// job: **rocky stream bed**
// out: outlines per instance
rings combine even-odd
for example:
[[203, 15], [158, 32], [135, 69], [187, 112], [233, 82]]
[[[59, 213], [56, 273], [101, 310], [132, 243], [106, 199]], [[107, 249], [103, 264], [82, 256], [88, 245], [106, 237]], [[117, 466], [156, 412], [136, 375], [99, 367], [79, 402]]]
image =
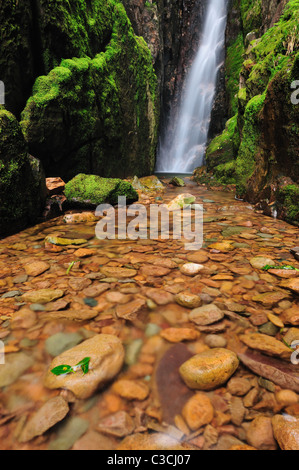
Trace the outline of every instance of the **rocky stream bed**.
[[[246, 450], [299, 449], [299, 367], [290, 360], [296, 353], [288, 346], [299, 339], [299, 271], [276, 268], [287, 265], [299, 269], [299, 264], [290, 250], [299, 245], [297, 228], [254, 211], [248, 203], [236, 201], [232, 193], [206, 190], [186, 178], [186, 188], [168, 187], [160, 202], [169, 202], [182, 192], [192, 193], [204, 208], [204, 245], [199, 251], [186, 251], [182, 240], [120, 240], [102, 241], [95, 238], [95, 219], [84, 216], [87, 221], [75, 224], [64, 224], [62, 216], [0, 241], [0, 339], [5, 345], [5, 364], [0, 366], [0, 450], [135, 450], [139, 449]], [[81, 370], [66, 376], [55, 376], [50, 370], [65, 363], [73, 367], [86, 357], [91, 358], [87, 375]], [[158, 196], [142, 195], [141, 202], [147, 206]], [[275, 268], [264, 271], [265, 266]]]

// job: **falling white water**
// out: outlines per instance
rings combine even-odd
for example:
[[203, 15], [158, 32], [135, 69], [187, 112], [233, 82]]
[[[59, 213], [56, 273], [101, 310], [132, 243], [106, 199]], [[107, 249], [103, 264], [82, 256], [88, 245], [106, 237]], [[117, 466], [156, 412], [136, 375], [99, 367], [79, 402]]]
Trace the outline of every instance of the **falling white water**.
[[186, 82], [185, 92], [183, 96], [177, 124], [174, 133], [170, 132], [160, 146], [157, 164], [157, 172], [184, 173], [192, 172], [195, 168], [203, 165], [209, 130], [212, 110], [216, 89], [218, 72], [222, 64], [222, 58], [224, 47], [227, 18], [227, 0], [208, 0], [209, 3], [202, 36], [199, 49]]

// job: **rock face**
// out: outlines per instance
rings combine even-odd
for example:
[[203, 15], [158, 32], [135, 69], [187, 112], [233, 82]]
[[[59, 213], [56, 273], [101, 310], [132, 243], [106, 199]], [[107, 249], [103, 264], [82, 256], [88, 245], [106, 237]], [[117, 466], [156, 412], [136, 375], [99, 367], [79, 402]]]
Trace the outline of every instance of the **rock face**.
[[45, 181], [43, 178], [43, 172], [38, 170], [39, 163], [36, 159], [30, 158], [27, 152], [27, 148], [19, 124], [13, 115], [2, 107], [0, 107], [0, 237], [20, 230], [30, 223], [34, 223], [40, 214], [46, 198]]
[[24, 429], [20, 438], [21, 442], [25, 442], [29, 441], [35, 437], [43, 434], [49, 429], [59, 422], [63, 420], [69, 411], [69, 407], [67, 402], [61, 397], [55, 397], [43, 405], [37, 413], [29, 420]]
[[42, 161], [47, 175], [59, 175], [67, 180], [82, 172], [113, 176], [141, 175], [153, 173], [159, 118], [159, 94], [150, 51], [143, 39], [135, 36], [122, 3], [109, 0], [92, 0], [87, 10], [82, 1], [76, 0], [71, 4], [55, 4], [40, 0], [33, 2], [28, 0], [12, 7], [9, 1], [4, 0], [0, 6], [2, 38], [0, 49], [0, 67], [4, 74], [1, 78], [6, 86], [6, 107], [19, 117], [26, 104], [22, 117], [22, 128], [31, 153]]
[[173, 125], [180, 101], [184, 80], [197, 51], [200, 38], [201, 27], [206, 10], [207, 0], [198, 1], [194, 0], [179, 0], [170, 3], [169, 0], [160, 0], [156, 2], [149, 2], [145, 0], [122, 0], [137, 35], [143, 36], [152, 53], [155, 68], [160, 86], [162, 107], [161, 114], [161, 124], [162, 138], [165, 130]]
[[258, 207], [270, 216], [274, 202], [278, 217], [293, 223], [298, 222], [299, 171], [297, 153], [299, 142], [298, 132], [294, 132], [293, 123], [299, 120], [299, 108], [296, 104], [298, 96], [293, 84], [298, 78], [298, 40], [291, 37], [298, 17], [298, 5], [284, 0], [261, 1], [255, 0], [249, 3], [244, 0], [238, 1], [232, 0], [228, 18], [226, 56], [226, 86], [228, 98], [229, 120], [223, 133], [212, 141], [207, 151], [207, 162], [208, 170], [213, 172], [219, 182], [228, 184], [236, 183], [238, 195], [253, 203], [261, 201]]
[[222, 385], [228, 381], [228, 380], [234, 373], [238, 367], [239, 361], [235, 353], [226, 349], [216, 348], [216, 349], [205, 351], [193, 357], [182, 365], [180, 368], [180, 375], [189, 388], [199, 390], [211, 390]]
[[[82, 399], [90, 398], [100, 385], [108, 382], [118, 374], [123, 364], [125, 352], [121, 342], [117, 337], [109, 335], [98, 335], [63, 353], [52, 361], [44, 381], [46, 387], [53, 389], [64, 388], [73, 392], [76, 397]], [[87, 357], [91, 357], [89, 371], [85, 376], [81, 370], [73, 374], [65, 376], [56, 376], [50, 371], [61, 365], [69, 365], [73, 367]]]

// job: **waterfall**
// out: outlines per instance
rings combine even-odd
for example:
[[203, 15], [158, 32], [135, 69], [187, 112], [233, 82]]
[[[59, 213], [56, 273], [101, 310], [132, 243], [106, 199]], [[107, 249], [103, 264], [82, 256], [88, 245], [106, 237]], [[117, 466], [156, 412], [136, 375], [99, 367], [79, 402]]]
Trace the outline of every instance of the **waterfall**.
[[227, 20], [227, 0], [207, 0], [209, 2], [199, 49], [186, 81], [185, 90], [183, 94], [177, 122], [173, 129], [168, 131], [165, 139], [161, 142], [157, 162], [157, 172], [184, 173], [191, 173], [195, 168], [203, 165], [207, 143], [212, 111], [216, 90], [218, 72], [223, 63], [223, 54], [225, 39], [225, 32]]

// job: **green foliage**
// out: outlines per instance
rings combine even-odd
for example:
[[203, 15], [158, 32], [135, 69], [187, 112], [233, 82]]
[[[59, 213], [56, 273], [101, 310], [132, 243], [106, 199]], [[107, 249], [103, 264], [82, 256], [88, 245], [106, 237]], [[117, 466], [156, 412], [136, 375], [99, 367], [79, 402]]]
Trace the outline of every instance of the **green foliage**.
[[208, 147], [206, 155], [208, 169], [209, 171], [218, 166], [226, 163], [235, 158], [237, 150], [239, 145], [238, 138], [237, 119], [237, 115], [236, 115], [227, 121], [225, 129], [222, 134], [218, 136], [212, 141]]
[[262, 270], [268, 271], [274, 269], [291, 270], [299, 271], [299, 269], [296, 268], [290, 265], [275, 266], [267, 265], [263, 267]]
[[75, 366], [63, 365], [58, 366], [51, 370], [51, 371], [55, 376], [59, 376], [73, 374], [79, 369], [81, 369], [83, 373], [83, 375], [86, 375], [89, 371], [89, 366], [91, 359], [90, 357], [86, 357]]
[[138, 201], [138, 195], [130, 183], [117, 179], [108, 179], [93, 175], [79, 174], [65, 185], [65, 194], [68, 200], [75, 200], [79, 202], [84, 202], [88, 201], [93, 204], [98, 205], [107, 202], [117, 205], [119, 196], [126, 196], [129, 203], [130, 202]]
[[245, 51], [244, 46], [244, 42], [243, 35], [240, 33], [237, 38], [232, 45], [229, 45], [227, 49], [226, 66], [226, 86], [229, 97], [230, 108], [229, 110], [230, 116], [235, 115], [238, 109], [238, 102], [237, 98], [239, 87], [239, 79], [243, 64], [243, 55]]
[[[291, 83], [299, 78], [299, 56], [298, 52], [299, 40], [299, 0], [292, 0], [288, 2], [278, 22], [260, 37], [263, 16], [261, 0], [241, 0], [234, 3], [234, 8], [239, 8], [243, 32], [228, 46], [226, 62], [227, 86], [231, 113], [236, 112], [234, 119], [235, 129], [233, 133], [229, 121], [223, 133], [212, 141], [207, 150], [208, 169], [213, 170], [215, 179], [223, 182], [236, 180], [238, 194], [243, 196], [249, 192], [256, 197], [258, 191], [262, 191], [276, 172], [290, 176], [296, 181], [298, 177], [298, 157], [299, 133], [297, 124], [299, 107], [290, 105]], [[281, 204], [287, 204], [287, 220], [294, 221], [298, 215], [298, 211], [292, 194], [285, 189], [280, 196]], [[243, 50], [247, 33], [256, 31], [257, 39], [251, 42], [247, 51]], [[239, 90], [240, 74], [242, 86]]]
[[295, 185], [288, 185], [279, 190], [278, 199], [278, 206], [283, 208], [286, 212], [285, 217], [287, 221], [292, 223], [299, 224], [299, 186], [294, 184]]
[[236, 162], [234, 161], [229, 161], [229, 162], [219, 165], [214, 169], [214, 174], [216, 181], [220, 183], [225, 185], [236, 184]]
[[67, 180], [81, 172], [123, 177], [132, 174], [142, 175], [152, 173], [154, 169], [159, 119], [159, 97], [157, 91], [157, 79], [153, 69], [151, 54], [144, 40], [135, 36], [123, 6], [120, 2], [109, 0], [108, 4], [113, 6], [110, 40], [105, 49], [93, 58], [85, 57], [64, 60], [46, 76], [39, 77], [35, 83], [32, 94], [22, 115], [22, 128], [31, 151], [42, 159], [48, 173], [57, 171]]

